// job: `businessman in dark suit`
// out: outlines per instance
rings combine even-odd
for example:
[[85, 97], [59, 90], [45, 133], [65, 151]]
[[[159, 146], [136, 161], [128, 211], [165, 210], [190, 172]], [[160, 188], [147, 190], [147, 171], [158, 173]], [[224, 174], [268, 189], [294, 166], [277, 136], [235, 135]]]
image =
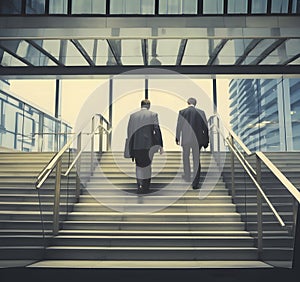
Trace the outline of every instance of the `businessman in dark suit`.
[[199, 189], [200, 174], [201, 170], [200, 157], [200, 152], [202, 147], [207, 148], [209, 143], [208, 130], [208, 126], [206, 117], [205, 112], [195, 107], [197, 102], [195, 98], [189, 98], [187, 102], [189, 107], [180, 111], [179, 112], [176, 130], [176, 144], [182, 146], [183, 152], [183, 158], [184, 172], [183, 177], [185, 181], [189, 182], [191, 181], [190, 156], [190, 152], [192, 149], [193, 161], [193, 172], [192, 185], [193, 189]]
[[150, 185], [152, 172], [151, 165], [153, 157], [155, 152], [160, 151], [161, 155], [163, 152], [163, 144], [161, 132], [159, 125], [157, 113], [150, 111], [150, 101], [147, 99], [141, 101], [141, 110], [131, 114], [128, 124], [127, 133], [129, 144], [130, 157], [135, 158], [136, 168], [136, 176], [138, 188], [138, 193], [148, 193]]

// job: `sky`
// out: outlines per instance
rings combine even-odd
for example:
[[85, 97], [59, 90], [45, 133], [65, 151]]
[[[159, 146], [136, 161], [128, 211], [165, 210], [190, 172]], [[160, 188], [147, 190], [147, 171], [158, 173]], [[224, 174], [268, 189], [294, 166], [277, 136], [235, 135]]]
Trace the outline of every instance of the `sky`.
[[[193, 96], [197, 97], [198, 101], [197, 106], [205, 111], [208, 119], [213, 114], [212, 101], [212, 80], [204, 79], [188, 79], [181, 80], [149, 79], [149, 98], [151, 102], [151, 110], [158, 113], [163, 135], [169, 150], [175, 150], [174, 135], [176, 123], [176, 118], [179, 110], [186, 107], [186, 99]], [[75, 130], [79, 122], [91, 114], [92, 111], [103, 113], [108, 118], [107, 103], [108, 79], [90, 79], [92, 80], [80, 79], [76, 80], [70, 79], [62, 81], [62, 109], [61, 116], [63, 120], [72, 126]], [[114, 125], [113, 134], [113, 145], [117, 151], [121, 149], [119, 140], [125, 138], [126, 132], [125, 128], [131, 113], [139, 109], [140, 105], [140, 101], [144, 96], [144, 80], [138, 79], [121, 79], [114, 82], [114, 110], [113, 121]], [[10, 80], [10, 90], [20, 98], [48, 113], [54, 116], [55, 86], [55, 80]], [[218, 105], [218, 111], [222, 118], [225, 124], [229, 126], [229, 97], [228, 90], [229, 80], [225, 79], [217, 79]]]

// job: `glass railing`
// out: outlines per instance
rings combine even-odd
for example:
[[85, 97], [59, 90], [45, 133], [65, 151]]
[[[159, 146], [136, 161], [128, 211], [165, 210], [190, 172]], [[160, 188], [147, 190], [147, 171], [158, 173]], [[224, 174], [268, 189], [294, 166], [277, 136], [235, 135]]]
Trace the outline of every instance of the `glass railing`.
[[[300, 192], [294, 185], [300, 186], [299, 169], [299, 165], [297, 161], [300, 156], [300, 152], [287, 152], [271, 153], [265, 154], [261, 152], [252, 153], [230, 129], [220, 130], [219, 116], [215, 116], [210, 119], [211, 129], [211, 133], [216, 135], [214, 139], [225, 141], [230, 152], [226, 158], [223, 173], [223, 177], [242, 220], [245, 224], [245, 229], [254, 239], [254, 244], [257, 249], [257, 255], [259, 259], [275, 266], [291, 268], [295, 262], [294, 256], [295, 252], [294, 246], [296, 242], [295, 238], [300, 234], [296, 234], [298, 209], [300, 201]], [[214, 145], [211, 149], [218, 163], [218, 157], [221, 153], [219, 146]]]
[[211, 15], [254, 15], [261, 14], [265, 15], [282, 14], [299, 14], [300, 10], [300, 5], [298, 0], [242, 0], [188, 0], [190, 1], [179, 0], [86, 0], [20, 0], [0, 1], [0, 14], [7, 15], [120, 15]]
[[102, 152], [110, 150], [110, 137], [111, 127], [109, 122], [101, 115], [96, 114], [83, 128], [66, 143], [60, 151], [56, 154], [53, 157], [40, 173], [37, 178], [36, 187], [38, 193], [40, 205], [41, 223], [41, 228], [44, 239], [44, 247], [48, 246], [48, 239], [58, 234], [63, 225], [69, 213], [73, 211], [74, 203], [77, 203], [83, 187], [85, 187], [96, 167], [100, 159]]
[[72, 128], [66, 123], [40, 110], [0, 89], [0, 147], [21, 151], [32, 152], [52, 152], [60, 150], [67, 142], [70, 138]]

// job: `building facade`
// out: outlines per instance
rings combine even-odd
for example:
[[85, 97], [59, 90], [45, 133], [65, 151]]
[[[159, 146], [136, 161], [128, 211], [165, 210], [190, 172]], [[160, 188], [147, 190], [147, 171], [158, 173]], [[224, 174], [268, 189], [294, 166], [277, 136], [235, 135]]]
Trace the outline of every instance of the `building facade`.
[[9, 149], [23, 151], [54, 151], [63, 146], [67, 141], [72, 129], [68, 124], [43, 111], [20, 99], [14, 94], [9, 92], [9, 82], [2, 80], [0, 82], [0, 148], [4, 149]]
[[283, 79], [236, 79], [231, 81], [229, 90], [231, 102], [230, 107], [231, 125], [233, 130], [252, 151], [260, 150], [265, 151], [287, 151], [300, 150], [300, 79]]

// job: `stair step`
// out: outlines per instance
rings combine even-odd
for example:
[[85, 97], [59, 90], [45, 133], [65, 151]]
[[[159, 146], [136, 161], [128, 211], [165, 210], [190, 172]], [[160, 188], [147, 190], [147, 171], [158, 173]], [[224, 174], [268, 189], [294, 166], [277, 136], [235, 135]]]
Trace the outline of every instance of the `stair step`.
[[132, 260], [136, 259], [140, 260], [146, 257], [150, 260], [231, 260], [235, 259], [252, 260], [257, 259], [257, 249], [253, 247], [173, 247], [125, 247], [99, 247], [93, 246], [89, 247], [79, 246], [56, 246], [47, 248], [46, 259], [53, 259], [57, 258], [64, 259], [85, 259], [118, 260], [123, 259], [128, 260]]
[[166, 232], [169, 231], [176, 231], [176, 230], [185, 232], [196, 231], [244, 231], [245, 229], [245, 223], [238, 221], [213, 221], [215, 222], [207, 221], [166, 221], [167, 220], [161, 221], [150, 220], [144, 221], [139, 220], [131, 221], [126, 221], [118, 219], [112, 220], [106, 219], [102, 221], [98, 219], [93, 221], [93, 220], [82, 221], [78, 220], [69, 220], [63, 223], [63, 230], [74, 230], [95, 231], [115, 230], [134, 231], [138, 230]]
[[[142, 204], [143, 208], [148, 209], [152, 209], [164, 212], [166, 211], [169, 212], [204, 212], [211, 211], [212, 209], [216, 212], [235, 212], [235, 206], [232, 204], [223, 204], [225, 203], [219, 204], [214, 203], [210, 204], [207, 204], [199, 202], [198, 204], [188, 204], [190, 205], [182, 204], [173, 204], [167, 207], [165, 203], [158, 204], [160, 203], [152, 204], [144, 203]], [[83, 203], [75, 204], [73, 211], [76, 212], [97, 212], [115, 210], [123, 210], [125, 211], [129, 209], [139, 209], [141, 205], [136, 200], [134, 204], [134, 198], [132, 203], [105, 203], [106, 206], [98, 204], [88, 203]], [[32, 208], [29, 204], [29, 208], [32, 209]], [[14, 208], [14, 206], [11, 207]]]
[[204, 221], [240, 221], [240, 215], [235, 212], [228, 212], [230, 213], [222, 212], [216, 213], [211, 211], [200, 213], [189, 213], [169, 212], [165, 212], [161, 211], [163, 212], [147, 214], [135, 212], [122, 213], [116, 212], [73, 212], [69, 214], [68, 218], [71, 220], [80, 220], [83, 216], [87, 220], [99, 219], [100, 220], [104, 218], [107, 220], [116, 220], [121, 219], [125, 221], [133, 221], [139, 219], [145, 220], [154, 219], [160, 221], [164, 221], [170, 219], [176, 219], [176, 221], [195, 221], [199, 220]]
[[63, 236], [56, 236], [51, 242], [57, 246], [96, 246], [98, 247], [103, 246], [118, 247], [116, 246], [139, 247], [191, 247], [189, 246], [198, 247], [236, 247], [254, 247], [254, 240], [252, 237], [238, 236], [186, 236], [159, 236], [155, 235], [145, 236], [119, 236], [88, 236], [84, 235], [76, 236], [65, 235]]

